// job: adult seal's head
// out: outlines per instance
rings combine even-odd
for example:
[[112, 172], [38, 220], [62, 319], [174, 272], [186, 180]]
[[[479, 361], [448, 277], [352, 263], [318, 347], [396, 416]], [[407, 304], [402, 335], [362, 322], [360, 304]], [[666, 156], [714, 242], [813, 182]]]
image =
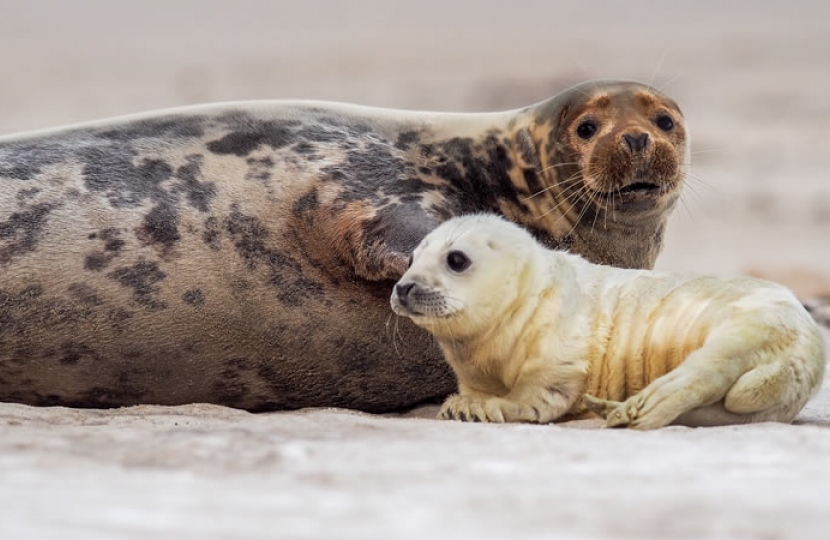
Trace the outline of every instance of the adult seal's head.
[[652, 267], [661, 248], [665, 222], [680, 194], [689, 165], [689, 137], [682, 112], [675, 102], [655, 89], [639, 83], [611, 81], [583, 83], [525, 110], [516, 120], [516, 138], [526, 170], [522, 187], [526, 216], [504, 212], [512, 220], [546, 231], [558, 240], [558, 245], [582, 253], [595, 262], [627, 267]]
[[[455, 382], [431, 336], [406, 319], [392, 319], [388, 302], [391, 287], [407, 270], [410, 253], [429, 232], [456, 216], [483, 213], [502, 215], [545, 243], [611, 266], [651, 268], [661, 248], [664, 225], [683, 185], [688, 144], [683, 118], [675, 103], [646, 85], [591, 81], [532, 106], [506, 111], [471, 113], [394, 110], [331, 102], [273, 101], [206, 104], [0, 138], [0, 399], [47, 405], [106, 406], [208, 402], [260, 411], [315, 406], [341, 406], [382, 413], [448, 394]], [[493, 267], [484, 290], [501, 291], [513, 267]], [[487, 298], [459, 296], [460, 281], [446, 301], [490, 302]], [[474, 259], [470, 275], [485, 275]], [[516, 251], [510, 241], [496, 248]]]

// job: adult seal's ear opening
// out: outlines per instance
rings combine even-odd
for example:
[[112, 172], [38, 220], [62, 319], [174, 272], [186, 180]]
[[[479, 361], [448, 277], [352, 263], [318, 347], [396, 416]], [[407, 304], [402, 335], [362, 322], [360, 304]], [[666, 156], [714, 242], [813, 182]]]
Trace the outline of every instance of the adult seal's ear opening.
[[0, 138], [0, 399], [34, 404], [103, 407], [143, 403], [170, 404], [210, 402], [259, 411], [314, 406], [340, 406], [376, 412], [394, 410], [448, 394], [456, 383], [432, 338], [405, 318], [394, 317], [387, 302], [393, 285], [409, 267], [409, 255], [427, 233], [454, 216], [485, 212], [500, 214], [529, 230], [549, 247], [561, 247], [594, 261], [622, 267], [651, 268], [660, 250], [665, 223], [683, 184], [688, 136], [682, 115], [673, 101], [645, 85], [623, 82], [592, 82], [569, 89], [544, 102], [517, 110], [472, 114], [393, 110], [323, 102], [273, 101], [202, 105]]

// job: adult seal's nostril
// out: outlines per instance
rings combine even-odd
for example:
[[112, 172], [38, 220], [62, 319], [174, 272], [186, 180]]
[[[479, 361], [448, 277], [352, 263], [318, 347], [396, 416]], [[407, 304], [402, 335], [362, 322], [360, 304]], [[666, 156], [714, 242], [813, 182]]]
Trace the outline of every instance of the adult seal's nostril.
[[415, 282], [408, 282], [410, 283], [397, 284], [395, 288], [399, 301], [404, 305], [408, 303], [408, 298], [410, 293], [415, 286]]
[[631, 152], [640, 152], [645, 149], [648, 143], [648, 134], [646, 133], [634, 134], [636, 135], [628, 134], [622, 135], [628, 147]]

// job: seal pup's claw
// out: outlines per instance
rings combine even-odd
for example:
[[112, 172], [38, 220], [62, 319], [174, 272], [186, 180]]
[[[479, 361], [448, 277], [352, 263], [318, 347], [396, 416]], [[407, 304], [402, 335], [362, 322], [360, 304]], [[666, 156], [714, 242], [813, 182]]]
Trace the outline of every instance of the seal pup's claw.
[[643, 396], [637, 396], [625, 402], [600, 399], [587, 394], [583, 395], [583, 402], [588, 410], [600, 416], [606, 420], [606, 427], [622, 427], [630, 425], [637, 417], [638, 413], [644, 402]]
[[498, 397], [489, 397], [483, 398], [454, 394], [444, 402], [438, 415], [438, 419], [449, 420], [458, 420], [468, 422], [485, 422], [494, 423], [517, 422], [539, 422], [539, 414], [533, 407]]
[[594, 397], [588, 394], [583, 395], [583, 402], [588, 410], [602, 417], [603, 419], [607, 419], [610, 413], [619, 406], [621, 402], [606, 400]]

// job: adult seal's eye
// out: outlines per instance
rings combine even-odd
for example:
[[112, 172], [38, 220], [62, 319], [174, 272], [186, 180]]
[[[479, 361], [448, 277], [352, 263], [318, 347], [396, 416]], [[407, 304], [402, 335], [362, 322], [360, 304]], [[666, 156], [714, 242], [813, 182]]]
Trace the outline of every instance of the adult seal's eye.
[[580, 123], [577, 127], [576, 132], [579, 137], [586, 140], [590, 139], [597, 132], [598, 127], [595, 121], [587, 120]]
[[450, 251], [447, 256], [447, 265], [453, 272], [460, 273], [466, 270], [470, 266], [471, 262], [467, 256], [463, 252], [457, 251]]
[[656, 118], [655, 123], [657, 127], [664, 131], [669, 131], [673, 129], [675, 124], [673, 120], [670, 116], [666, 115], [661, 115]]

